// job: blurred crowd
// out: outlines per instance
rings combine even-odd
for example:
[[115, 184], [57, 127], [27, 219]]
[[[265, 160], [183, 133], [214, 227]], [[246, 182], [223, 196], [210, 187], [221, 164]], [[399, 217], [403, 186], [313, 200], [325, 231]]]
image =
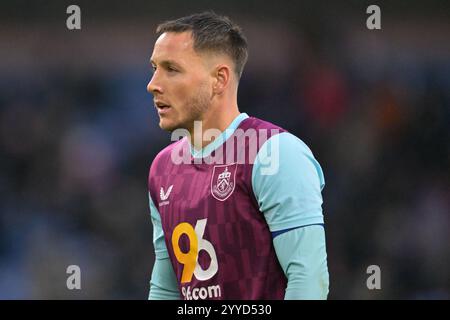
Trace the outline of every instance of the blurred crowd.
[[[431, 41], [433, 48], [422, 48], [419, 38], [412, 37], [407, 45], [401, 42], [402, 33], [388, 39], [386, 31], [373, 32], [351, 29], [325, 30], [319, 35], [281, 23], [271, 25], [262, 23], [244, 24], [250, 44], [250, 60], [240, 85], [238, 102], [241, 111], [284, 127], [308, 144], [323, 168], [326, 184], [323, 192], [330, 280], [330, 299], [450, 299], [450, 52], [442, 54], [439, 43]], [[132, 61], [108, 68], [75, 67], [68, 62], [61, 66], [0, 73], [0, 299], [30, 298], [35, 299], [146, 299], [153, 262], [152, 229], [148, 208], [147, 185], [148, 169], [155, 155], [170, 142], [170, 135], [160, 130], [151, 97], [146, 91], [146, 85], [151, 76], [148, 60], [152, 49], [153, 29], [141, 31], [148, 34], [147, 52], [141, 51], [141, 61]], [[77, 265], [81, 268], [82, 290], [68, 290], [66, 285], [68, 265]], [[381, 270], [381, 290], [367, 290], [367, 268], [377, 264]], [[442, 36], [448, 35], [448, 25], [441, 29]]]

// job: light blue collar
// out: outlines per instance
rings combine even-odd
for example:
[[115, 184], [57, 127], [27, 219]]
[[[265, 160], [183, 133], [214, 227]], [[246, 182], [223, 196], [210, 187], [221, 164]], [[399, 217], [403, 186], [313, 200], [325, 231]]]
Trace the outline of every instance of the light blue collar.
[[197, 158], [201, 158], [205, 157], [209, 155], [216, 149], [222, 145], [234, 132], [238, 127], [242, 121], [250, 117], [245, 113], [240, 113], [222, 133], [213, 141], [200, 150], [197, 150], [189, 143], [191, 153], [192, 157]]

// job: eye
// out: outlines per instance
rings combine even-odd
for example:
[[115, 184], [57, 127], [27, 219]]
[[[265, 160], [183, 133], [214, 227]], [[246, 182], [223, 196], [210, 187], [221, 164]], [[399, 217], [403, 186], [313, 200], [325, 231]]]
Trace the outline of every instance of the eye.
[[171, 66], [168, 66], [167, 69], [169, 72], [177, 72], [179, 71], [175, 68]]

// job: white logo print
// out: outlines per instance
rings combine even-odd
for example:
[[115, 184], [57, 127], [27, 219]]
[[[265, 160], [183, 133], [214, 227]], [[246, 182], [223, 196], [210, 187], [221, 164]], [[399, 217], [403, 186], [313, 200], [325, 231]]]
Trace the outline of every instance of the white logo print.
[[235, 164], [214, 166], [212, 175], [211, 180], [211, 192], [214, 198], [221, 201], [224, 201], [230, 197], [233, 192], [235, 188], [236, 180], [235, 178], [237, 169], [237, 163], [233, 163]]
[[171, 184], [165, 193], [163, 187], [160, 188], [160, 199], [163, 201], [159, 203], [159, 206], [161, 206], [169, 204], [169, 201], [166, 201], [168, 198], [173, 188], [173, 184], [172, 186]]
[[174, 185], [170, 185], [166, 193], [164, 191], [163, 187], [161, 187], [160, 192], [160, 197], [162, 201], [167, 200], [172, 190], [173, 186]]

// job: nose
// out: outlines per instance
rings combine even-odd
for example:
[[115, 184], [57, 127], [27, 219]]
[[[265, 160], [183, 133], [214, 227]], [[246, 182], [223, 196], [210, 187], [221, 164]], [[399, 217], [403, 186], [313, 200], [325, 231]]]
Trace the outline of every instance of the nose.
[[147, 86], [147, 91], [152, 94], [158, 93], [162, 93], [162, 89], [160, 85], [160, 84], [157, 83], [157, 72], [155, 71]]

